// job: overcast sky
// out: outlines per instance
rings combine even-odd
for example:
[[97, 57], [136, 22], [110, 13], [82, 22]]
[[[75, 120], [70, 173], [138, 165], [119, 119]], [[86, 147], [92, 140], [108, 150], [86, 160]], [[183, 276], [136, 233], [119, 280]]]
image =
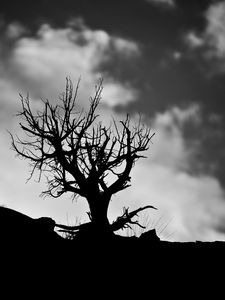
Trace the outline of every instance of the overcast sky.
[[78, 101], [84, 108], [88, 108], [88, 99], [93, 93], [95, 84], [100, 75], [104, 78], [104, 86], [102, 103], [100, 109], [101, 115], [106, 121], [110, 117], [123, 118], [127, 112], [135, 118], [138, 112], [143, 115], [146, 122], [156, 134], [147, 153], [148, 158], [137, 163], [132, 172], [132, 187], [114, 197], [109, 209], [109, 217], [113, 219], [122, 212], [123, 205], [135, 208], [147, 204], [158, 206], [158, 212], [149, 212], [150, 226], [155, 226], [162, 238], [181, 241], [204, 240], [225, 240], [225, 201], [224, 197], [225, 177], [224, 165], [225, 161], [225, 122], [224, 118], [225, 76], [225, 1], [201, 0], [116, 0], [112, 1], [70, 0], [10, 1], [1, 1], [0, 14], [0, 187], [0, 204], [16, 209], [33, 217], [49, 216], [62, 223], [74, 223], [77, 215], [84, 221], [88, 209], [84, 200], [79, 198], [74, 204], [68, 196], [58, 200], [40, 198], [39, 194], [45, 189], [45, 184], [32, 181], [26, 184], [29, 169], [26, 161], [20, 161], [10, 149], [10, 141], [7, 130], [19, 133], [18, 119], [14, 116], [20, 107], [19, 93], [25, 94], [29, 93], [34, 108], [40, 106], [40, 98], [48, 98], [53, 103], [64, 89], [66, 76], [70, 76], [75, 85], [81, 75], [81, 80]]

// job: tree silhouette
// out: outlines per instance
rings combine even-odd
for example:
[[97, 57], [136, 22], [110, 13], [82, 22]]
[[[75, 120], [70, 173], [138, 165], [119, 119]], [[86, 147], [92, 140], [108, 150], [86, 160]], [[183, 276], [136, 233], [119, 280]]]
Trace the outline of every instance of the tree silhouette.
[[[47, 100], [43, 100], [43, 107], [42, 111], [33, 112], [29, 98], [20, 95], [22, 109], [17, 115], [23, 120], [19, 124], [25, 135], [23, 138], [11, 135], [13, 148], [19, 157], [29, 160], [31, 167], [30, 180], [37, 171], [39, 182], [45, 172], [47, 180], [47, 190], [42, 194], [56, 198], [68, 192], [72, 193], [73, 197], [78, 196], [86, 198], [90, 210], [89, 214], [90, 222], [72, 227], [61, 225], [62, 230], [85, 232], [92, 232], [109, 235], [116, 230], [126, 227], [133, 223], [141, 225], [131, 219], [144, 209], [154, 207], [146, 206], [132, 212], [125, 208], [122, 216], [118, 217], [111, 225], [107, 217], [108, 208], [112, 195], [130, 186], [130, 173], [136, 161], [143, 157], [142, 153], [148, 149], [150, 141], [154, 134], [150, 134], [150, 129], [142, 125], [141, 120], [135, 125], [131, 125], [129, 116], [117, 123], [113, 120], [110, 126], [104, 126], [98, 119], [97, 109], [100, 102], [103, 85], [102, 79], [96, 84], [94, 96], [90, 98], [90, 105], [87, 112], [78, 109], [76, 101], [79, 85], [79, 81], [74, 91], [72, 81], [67, 78], [65, 91], [59, 98], [59, 103], [53, 105]], [[111, 183], [106, 182], [110, 175], [113, 179]]]

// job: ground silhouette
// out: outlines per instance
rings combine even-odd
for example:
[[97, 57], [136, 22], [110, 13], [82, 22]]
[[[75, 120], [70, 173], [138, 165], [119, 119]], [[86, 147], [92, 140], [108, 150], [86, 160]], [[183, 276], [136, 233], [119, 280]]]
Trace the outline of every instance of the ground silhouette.
[[183, 242], [176, 242], [162, 241], [157, 235], [155, 229], [144, 232], [140, 237], [132, 236], [128, 237], [117, 234], [108, 237], [96, 235], [92, 232], [88, 235], [83, 236], [79, 235], [71, 240], [63, 237], [56, 232], [57, 225], [54, 220], [46, 217], [35, 219], [12, 209], [4, 207], [0, 207], [0, 230], [1, 252], [8, 254], [11, 250], [15, 256], [19, 253], [23, 255], [36, 255], [40, 258], [42, 256], [51, 260], [59, 255], [62, 256], [80, 257], [80, 263], [84, 262], [94, 263], [96, 257], [102, 261], [108, 262], [117, 260], [122, 262], [127, 259], [131, 260], [135, 258], [147, 264], [149, 258], [154, 258], [154, 260], [150, 259], [151, 267], [155, 264], [176, 264], [180, 262], [184, 265], [194, 261], [199, 263], [204, 262], [206, 255], [208, 264], [223, 257], [225, 253], [225, 243], [221, 241], [209, 242], [203, 242], [199, 241], [182, 243]]
[[[200, 290], [202, 295], [205, 289], [201, 289], [200, 280], [210, 289], [214, 281], [218, 281], [221, 273], [224, 269], [225, 242], [190, 242], [185, 243], [160, 241], [154, 230], [145, 233], [139, 237], [123, 237], [116, 234], [107, 239], [93, 236], [86, 239], [76, 238], [72, 240], [64, 239], [53, 230], [54, 221], [48, 218], [34, 219], [22, 214], [6, 208], [0, 208], [0, 250], [1, 272], [1, 284], [2, 292], [6, 282], [10, 283], [7, 292], [12, 291], [12, 286], [19, 285], [16, 296], [24, 285], [24, 291], [29, 289], [46, 296], [55, 297], [60, 295], [65, 298], [67, 294], [72, 295], [84, 295], [88, 297], [124, 297], [137, 296], [141, 298], [154, 294], [159, 294], [163, 297], [180, 290], [179, 295], [196, 293]], [[10, 213], [11, 219], [5, 217]]]

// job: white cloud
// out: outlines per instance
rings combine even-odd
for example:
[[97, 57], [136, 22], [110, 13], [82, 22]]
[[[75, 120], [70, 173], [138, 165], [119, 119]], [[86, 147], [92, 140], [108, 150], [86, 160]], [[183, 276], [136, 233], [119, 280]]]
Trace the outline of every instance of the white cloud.
[[103, 101], [107, 103], [108, 106], [113, 107], [119, 104], [123, 106], [124, 105], [125, 105], [129, 102], [133, 101], [133, 99], [137, 98], [137, 91], [133, 89], [134, 88], [128, 86], [126, 87], [119, 83], [112, 82], [108, 81], [104, 86], [104, 88], [102, 94]]
[[132, 41], [124, 39], [125, 38], [116, 37], [112, 42], [112, 43], [115, 48], [115, 50], [124, 55], [125, 57], [128, 56], [136, 54], [137, 56], [140, 52], [140, 50], [137, 44]]
[[[110, 60], [113, 54], [119, 55], [125, 58], [135, 56], [139, 53], [138, 46], [133, 42], [118, 37], [114, 37], [101, 30], [94, 30], [84, 27], [78, 30], [71, 27], [63, 29], [54, 29], [47, 25], [43, 25], [38, 32], [36, 37], [25, 37], [18, 40], [11, 55], [8, 70], [10, 78], [16, 80], [24, 91], [31, 91], [34, 98], [47, 97], [55, 98], [64, 88], [65, 77], [69, 76], [76, 82], [80, 76], [83, 78], [81, 83], [82, 97], [88, 99], [91, 92], [90, 88], [100, 75], [98, 70], [104, 62]], [[131, 94], [132, 88], [123, 86], [107, 74], [101, 74], [106, 78], [105, 83], [105, 87], [110, 105], [117, 104], [121, 101], [122, 105], [134, 100], [135, 93]], [[118, 95], [123, 95], [123, 97], [111, 101], [110, 96], [110, 90], [114, 99], [115, 96], [115, 89]], [[107, 105], [107, 100], [103, 100]]]
[[[177, 170], [175, 167], [171, 168], [167, 165], [157, 164], [153, 163], [149, 160], [147, 169], [147, 161], [141, 165], [137, 165], [133, 172], [133, 187], [126, 191], [126, 195], [122, 196], [126, 205], [130, 206], [130, 203], [135, 203], [135, 207], [146, 204], [155, 205], [158, 209], [158, 215], [152, 217], [159, 217], [161, 214], [173, 220], [168, 228], [168, 233], [173, 233], [173, 239], [180, 241], [203, 240], [215, 240], [219, 237], [224, 240], [225, 235], [219, 235], [215, 229], [215, 225], [224, 221], [224, 210], [225, 208], [223, 190], [216, 179], [211, 177], [205, 176], [196, 177], [187, 173]], [[151, 159], [150, 151], [149, 155]]]

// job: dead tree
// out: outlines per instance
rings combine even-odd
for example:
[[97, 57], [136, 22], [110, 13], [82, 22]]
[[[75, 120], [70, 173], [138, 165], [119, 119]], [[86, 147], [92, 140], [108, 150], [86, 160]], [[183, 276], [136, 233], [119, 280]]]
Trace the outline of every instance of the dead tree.
[[[31, 167], [30, 180], [37, 171], [38, 180], [40, 181], [44, 172], [47, 178], [47, 190], [42, 194], [57, 198], [68, 192], [72, 193], [73, 197], [80, 196], [86, 199], [90, 210], [89, 215], [91, 228], [100, 233], [109, 233], [124, 227], [128, 223], [132, 223], [131, 219], [136, 213], [128, 213], [128, 210], [111, 225], [107, 217], [108, 207], [112, 196], [130, 186], [130, 172], [138, 159], [144, 157], [142, 153], [147, 150], [154, 134], [150, 134], [150, 129], [142, 125], [141, 118], [136, 125], [132, 125], [129, 116], [119, 123], [112, 121], [112, 126], [104, 126], [98, 119], [97, 109], [100, 101], [103, 87], [102, 80], [97, 83], [94, 96], [90, 98], [90, 106], [87, 112], [79, 111], [77, 105], [77, 97], [79, 81], [74, 91], [71, 80], [67, 78], [65, 91], [59, 98], [59, 104], [52, 104], [47, 100], [43, 100], [43, 111], [32, 111], [30, 98], [20, 95], [22, 109], [17, 115], [23, 120], [19, 124], [26, 137], [20, 138], [11, 134], [13, 148], [19, 157], [29, 160]], [[107, 183], [109, 174], [113, 175], [113, 182]], [[146, 208], [138, 209], [138, 212]]]

